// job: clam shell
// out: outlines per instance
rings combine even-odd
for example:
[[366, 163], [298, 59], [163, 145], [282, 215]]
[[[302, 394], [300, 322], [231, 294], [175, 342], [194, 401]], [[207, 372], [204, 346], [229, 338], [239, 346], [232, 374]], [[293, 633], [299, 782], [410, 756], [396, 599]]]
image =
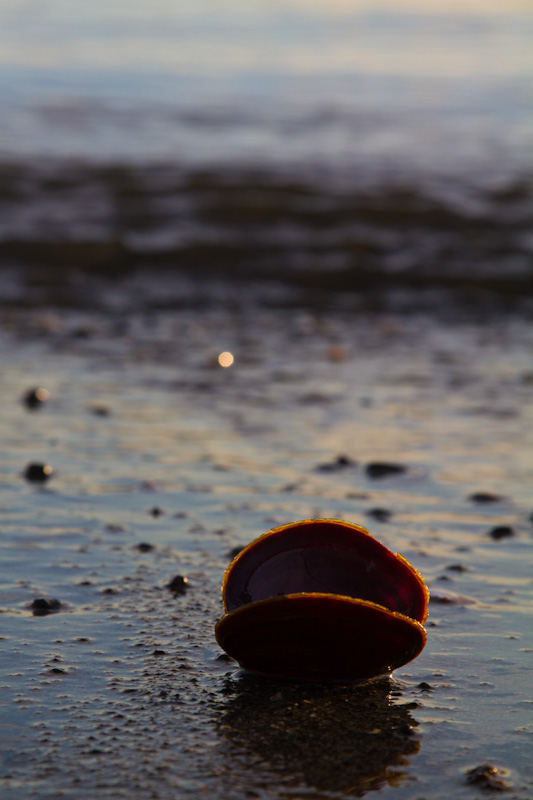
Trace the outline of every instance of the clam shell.
[[405, 559], [393, 553], [375, 539], [361, 526], [337, 520], [305, 520], [274, 529], [255, 540], [238, 555], [226, 571], [223, 582], [223, 600], [226, 613], [216, 625], [216, 638], [221, 647], [247, 670], [289, 678], [324, 680], [362, 680], [385, 674], [415, 658], [425, 646], [426, 634], [422, 625], [427, 615], [428, 593], [421, 576]]

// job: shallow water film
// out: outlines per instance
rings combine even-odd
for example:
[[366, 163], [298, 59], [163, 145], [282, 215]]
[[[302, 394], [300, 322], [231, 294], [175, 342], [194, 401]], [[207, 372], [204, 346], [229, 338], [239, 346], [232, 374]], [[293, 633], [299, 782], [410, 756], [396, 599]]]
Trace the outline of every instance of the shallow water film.
[[[531, 639], [532, 329], [524, 319], [502, 316], [497, 321], [441, 323], [425, 315], [355, 314], [254, 308], [245, 304], [230, 311], [141, 311], [121, 315], [72, 309], [5, 311], [2, 328], [0, 536], [1, 756], [1, 797], [102, 797], [339, 798], [373, 791], [386, 798], [482, 798], [491, 782], [520, 800], [531, 796]], [[419, 657], [387, 678], [365, 685], [293, 683], [244, 674], [214, 643], [214, 624], [222, 613], [220, 583], [234, 551], [273, 526], [308, 517], [333, 517], [361, 523], [394, 552], [400, 552], [425, 576], [431, 596], [427, 646]], [[220, 352], [233, 354], [232, 366], [221, 366]]]

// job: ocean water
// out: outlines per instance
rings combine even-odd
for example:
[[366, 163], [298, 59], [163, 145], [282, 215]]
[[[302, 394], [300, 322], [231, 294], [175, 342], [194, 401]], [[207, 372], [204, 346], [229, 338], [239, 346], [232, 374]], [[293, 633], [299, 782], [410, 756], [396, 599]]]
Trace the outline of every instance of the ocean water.
[[97, 2], [84, 6], [60, 0], [1, 0], [0, 7], [0, 255], [4, 266], [99, 270], [103, 273], [156, 265], [211, 275], [227, 274], [329, 283], [342, 288], [408, 279], [416, 284], [498, 279], [506, 291], [522, 294], [531, 281], [531, 238], [533, 126], [533, 12], [530, 2], [420, 2], [409, 0], [374, 2], [243, 2], [236, 0]]

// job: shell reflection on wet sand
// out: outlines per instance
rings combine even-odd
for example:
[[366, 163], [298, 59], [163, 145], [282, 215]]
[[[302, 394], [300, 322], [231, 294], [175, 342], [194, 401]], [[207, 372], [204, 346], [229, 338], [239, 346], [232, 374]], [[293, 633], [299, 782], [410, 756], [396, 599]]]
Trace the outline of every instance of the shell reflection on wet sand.
[[391, 696], [396, 687], [390, 679], [380, 679], [364, 685], [344, 686], [274, 681], [266, 682], [258, 676], [247, 674], [237, 680], [228, 679], [225, 689], [228, 698], [217, 725], [220, 736], [226, 743], [223, 748], [233, 760], [243, 753], [253, 753], [269, 764], [285, 788], [299, 780], [319, 790], [353, 796], [360, 796], [370, 790], [377, 790], [387, 784], [398, 785], [406, 776], [410, 758], [418, 753], [420, 744], [416, 731], [417, 723], [410, 714], [416, 703], [393, 704]]
[[226, 614], [216, 625], [218, 643], [245, 668], [251, 671], [282, 677], [316, 680], [363, 680], [387, 674], [415, 658], [425, 646], [426, 635], [422, 625], [427, 615], [428, 592], [419, 574], [406, 560], [384, 547], [361, 526], [332, 519], [309, 519], [275, 528], [257, 539], [239, 553], [225, 573], [222, 591]]

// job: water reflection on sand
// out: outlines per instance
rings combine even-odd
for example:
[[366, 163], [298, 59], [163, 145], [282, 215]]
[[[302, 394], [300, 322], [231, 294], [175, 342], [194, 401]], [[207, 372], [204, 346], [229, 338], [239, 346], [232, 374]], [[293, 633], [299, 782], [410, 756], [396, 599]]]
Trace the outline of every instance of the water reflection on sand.
[[[223, 692], [227, 699], [221, 704], [216, 722], [219, 735], [227, 739], [226, 747], [222, 748], [221, 757], [230, 763], [248, 750], [269, 766], [285, 786], [299, 782], [311, 787], [328, 792], [360, 796], [370, 789], [378, 789], [386, 783], [397, 784], [408, 775], [406, 768], [421, 746], [416, 731], [416, 722], [408, 711], [417, 703], [397, 705], [390, 702], [395, 683], [386, 678], [363, 685], [345, 686], [281, 682], [246, 674], [226, 680]], [[249, 786], [253, 791], [254, 783], [252, 774]]]

